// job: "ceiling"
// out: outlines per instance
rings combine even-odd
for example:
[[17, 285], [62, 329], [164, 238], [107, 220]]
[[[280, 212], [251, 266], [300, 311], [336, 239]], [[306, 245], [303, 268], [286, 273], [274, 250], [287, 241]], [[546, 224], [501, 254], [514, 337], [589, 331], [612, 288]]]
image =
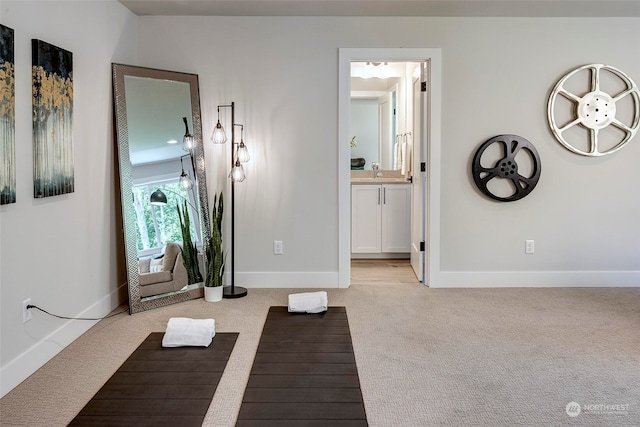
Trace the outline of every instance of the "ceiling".
[[182, 118], [187, 117], [189, 130], [193, 130], [192, 119], [190, 85], [186, 82], [131, 76], [125, 76], [126, 110], [126, 116], [129, 146], [129, 158], [132, 166], [151, 163], [163, 162], [174, 159], [176, 160], [187, 153], [182, 148], [182, 142], [186, 129]]
[[117, 0], [137, 15], [190, 15], [213, 16], [387, 16], [490, 17], [640, 17], [640, 0], [407, 0]]

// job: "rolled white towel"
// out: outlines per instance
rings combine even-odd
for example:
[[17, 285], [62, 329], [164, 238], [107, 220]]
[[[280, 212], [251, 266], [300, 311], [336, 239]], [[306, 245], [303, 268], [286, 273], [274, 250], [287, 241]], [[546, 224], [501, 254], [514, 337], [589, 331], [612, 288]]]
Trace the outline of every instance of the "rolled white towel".
[[328, 300], [326, 291], [319, 291], [317, 292], [312, 292], [292, 294], [288, 295], [288, 312], [305, 313], [318, 313], [327, 311], [328, 304]]
[[169, 347], [196, 346], [208, 347], [211, 343], [212, 339], [215, 335], [215, 323], [214, 319], [170, 318], [162, 341], [162, 347]]

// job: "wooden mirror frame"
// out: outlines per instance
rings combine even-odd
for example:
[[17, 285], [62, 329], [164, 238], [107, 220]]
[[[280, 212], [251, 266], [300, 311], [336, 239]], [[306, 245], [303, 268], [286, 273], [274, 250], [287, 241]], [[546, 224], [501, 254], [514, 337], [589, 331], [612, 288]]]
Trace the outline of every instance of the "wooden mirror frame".
[[199, 201], [202, 236], [202, 241], [207, 242], [211, 236], [209, 215], [201, 121], [198, 76], [193, 74], [127, 65], [113, 63], [112, 68], [116, 139], [119, 162], [120, 185], [129, 296], [129, 310], [131, 314], [197, 298], [203, 297], [204, 291], [202, 286], [195, 289], [174, 292], [142, 298], [139, 281], [137, 240], [135, 224], [136, 220], [132, 188], [132, 169], [130, 161], [125, 85], [125, 77], [129, 76], [189, 83], [194, 143], [193, 154]]

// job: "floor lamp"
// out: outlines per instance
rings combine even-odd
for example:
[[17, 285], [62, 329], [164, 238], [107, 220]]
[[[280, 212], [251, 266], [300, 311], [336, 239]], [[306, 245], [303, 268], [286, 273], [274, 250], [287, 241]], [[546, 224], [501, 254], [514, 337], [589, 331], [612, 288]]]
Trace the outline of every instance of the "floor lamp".
[[[225, 131], [219, 119], [220, 108], [231, 108], [231, 170], [229, 174], [231, 181], [231, 281], [230, 286], [225, 286], [223, 290], [223, 298], [239, 298], [247, 295], [247, 289], [243, 287], [235, 286], [235, 182], [242, 182], [246, 177], [242, 163], [249, 161], [249, 156], [248, 151], [243, 141], [243, 124], [235, 124], [235, 105], [233, 101], [230, 105], [220, 105], [217, 107], [218, 115], [218, 120], [213, 132], [212, 138], [212, 142], [216, 144], [224, 144], [227, 140]], [[240, 143], [236, 143], [235, 136], [235, 127], [241, 127], [241, 138]]]

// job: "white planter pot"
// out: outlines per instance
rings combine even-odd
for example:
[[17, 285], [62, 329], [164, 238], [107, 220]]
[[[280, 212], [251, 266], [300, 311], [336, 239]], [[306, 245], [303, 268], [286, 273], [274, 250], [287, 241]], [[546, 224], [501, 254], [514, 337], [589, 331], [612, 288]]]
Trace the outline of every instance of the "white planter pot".
[[214, 302], [221, 301], [223, 297], [223, 286], [211, 287], [206, 287], [205, 285], [204, 290], [204, 295], [205, 301], [210, 302]]

